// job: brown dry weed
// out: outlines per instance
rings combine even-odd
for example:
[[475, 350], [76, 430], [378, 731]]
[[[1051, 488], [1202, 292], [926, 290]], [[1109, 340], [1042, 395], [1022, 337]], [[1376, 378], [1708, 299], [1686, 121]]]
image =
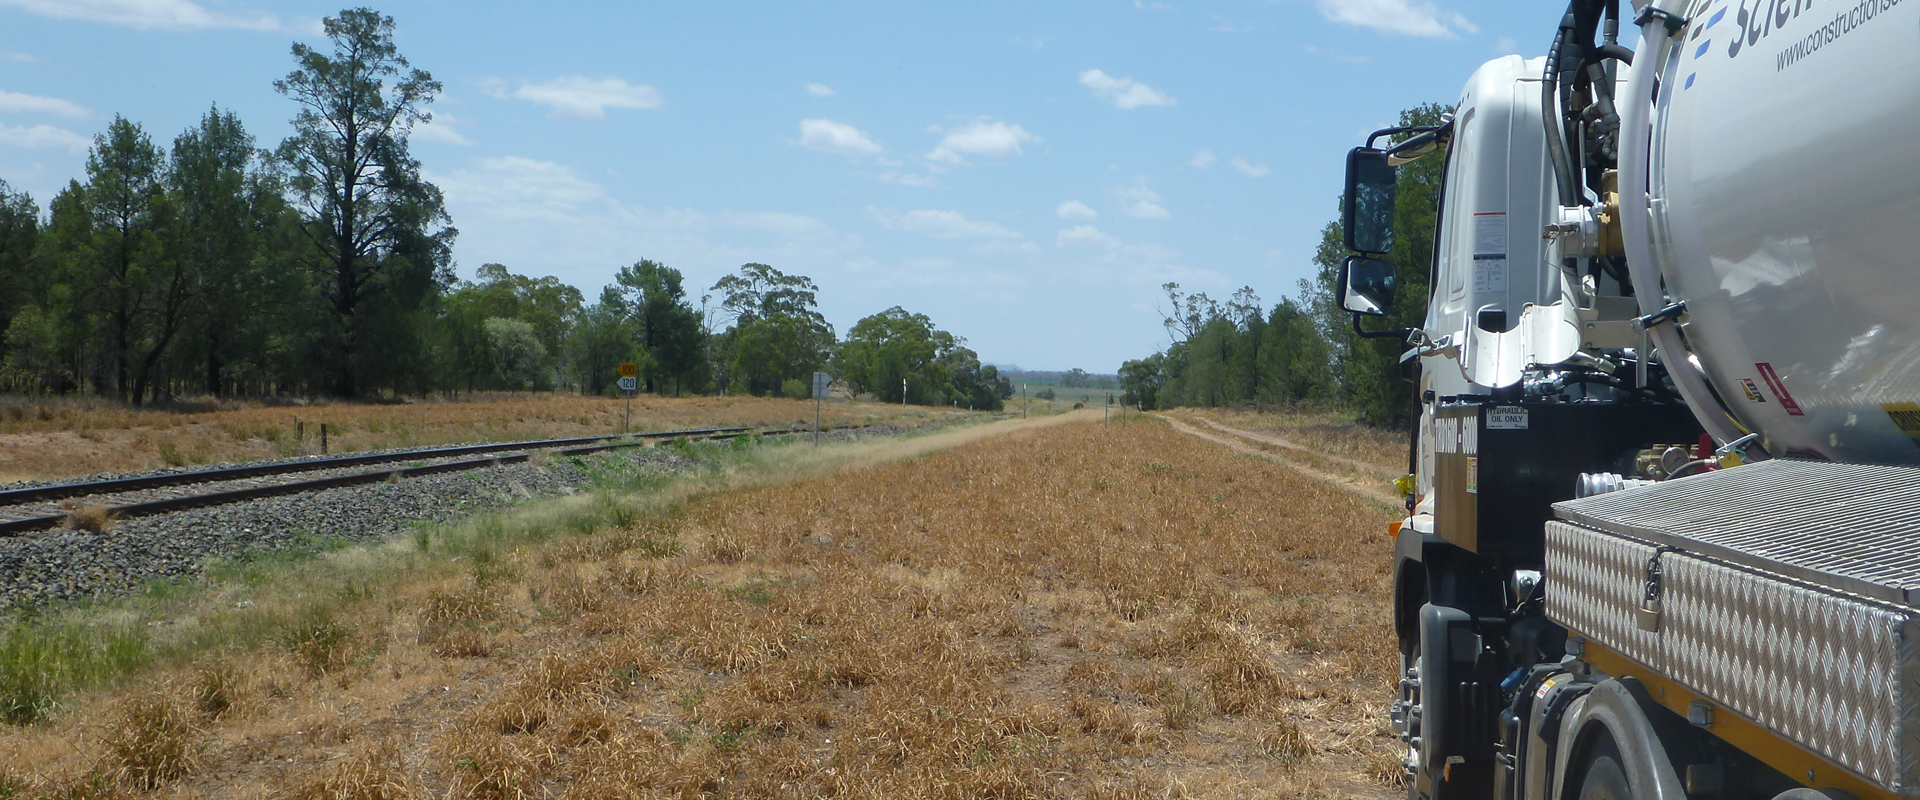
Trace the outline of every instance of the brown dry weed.
[[[276, 646], [184, 668], [172, 694], [132, 689], [97, 693], [42, 727], [0, 731], [0, 766], [0, 780], [47, 795], [146, 790], [179, 797], [498, 798], [815, 797], [872, 798], [1389, 797], [1393, 739], [1382, 724], [1394, 659], [1386, 611], [1389, 514], [1353, 492], [1138, 419], [1126, 427], [1077, 424], [1007, 427], [1012, 433], [886, 464], [843, 460], [843, 472], [693, 499], [668, 513], [585, 534], [565, 532], [498, 554], [485, 579], [436, 574], [323, 620], [303, 621]], [[477, 649], [454, 640], [469, 633], [486, 641]], [[104, 732], [86, 719], [116, 719]]]

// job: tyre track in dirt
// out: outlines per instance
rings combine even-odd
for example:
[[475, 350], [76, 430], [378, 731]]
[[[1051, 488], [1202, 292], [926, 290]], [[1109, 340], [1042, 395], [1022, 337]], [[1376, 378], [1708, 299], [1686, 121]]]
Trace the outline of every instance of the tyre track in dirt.
[[1310, 457], [1348, 466], [1372, 475], [1384, 477], [1385, 470], [1377, 466], [1336, 456], [1324, 455], [1274, 437], [1267, 437], [1201, 420], [1205, 424], [1223, 431], [1225, 436], [1198, 429], [1171, 415], [1161, 415], [1178, 432], [1230, 448], [1238, 452], [1285, 466], [1307, 476], [1347, 490], [1392, 508], [1399, 508], [1404, 501], [1393, 492], [1377, 483], [1335, 474], [1267, 450], [1261, 449], [1229, 437], [1241, 437], [1272, 446], [1297, 451]]

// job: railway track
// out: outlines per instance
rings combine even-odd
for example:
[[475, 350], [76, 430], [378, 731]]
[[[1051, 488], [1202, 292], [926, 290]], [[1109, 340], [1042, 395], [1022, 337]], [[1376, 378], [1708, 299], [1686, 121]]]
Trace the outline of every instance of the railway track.
[[641, 432], [617, 436], [587, 437], [427, 448], [385, 453], [266, 463], [129, 478], [54, 484], [0, 491], [0, 538], [59, 527], [76, 507], [101, 507], [115, 518], [131, 518], [296, 493], [525, 462], [538, 453], [572, 456], [678, 440], [707, 440], [796, 433], [802, 429], [773, 429], [736, 426]]

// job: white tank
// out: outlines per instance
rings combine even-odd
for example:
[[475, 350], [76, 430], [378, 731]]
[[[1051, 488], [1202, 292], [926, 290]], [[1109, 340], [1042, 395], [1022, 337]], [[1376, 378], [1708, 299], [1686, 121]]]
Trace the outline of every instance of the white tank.
[[1649, 187], [1655, 261], [1689, 317], [1681, 330], [1725, 406], [1749, 429], [1763, 434], [1769, 453], [1861, 462], [1920, 463], [1920, 208], [1920, 1], [1852, 0], [1842, 3], [1700, 0], [1688, 8], [1693, 23], [1663, 68], [1655, 114]]

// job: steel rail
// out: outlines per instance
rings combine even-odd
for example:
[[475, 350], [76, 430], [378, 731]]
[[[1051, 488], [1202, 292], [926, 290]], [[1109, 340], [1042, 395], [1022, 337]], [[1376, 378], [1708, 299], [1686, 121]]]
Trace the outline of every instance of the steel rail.
[[[229, 479], [368, 464], [519, 449], [524, 450], [549, 449], [560, 455], [582, 455], [616, 449], [645, 446], [649, 441], [676, 438], [690, 440], [728, 439], [756, 435], [781, 435], [805, 432], [810, 429], [758, 429], [747, 427], [730, 427], [644, 432], [622, 437], [598, 437], [450, 447], [376, 456], [353, 457], [193, 472], [154, 477], [170, 479], [186, 476], [219, 476], [195, 481], [175, 480], [126, 488], [126, 483], [149, 480], [142, 478], [97, 482], [90, 484], [64, 484], [60, 487], [97, 487], [93, 490], [55, 497], [125, 492], [140, 489], [196, 482], [215, 482]], [[528, 452], [388, 470], [378, 470], [263, 486], [249, 487], [112, 506], [105, 510], [115, 519], [141, 517], [269, 497], [526, 462], [532, 457]], [[0, 522], [0, 537], [9, 537], [59, 526], [68, 516], [63, 513]], [[276, 469], [283, 467], [319, 463], [326, 465], [305, 470]], [[597, 443], [573, 447], [553, 447], [584, 442]], [[96, 488], [109, 485], [123, 487], [106, 491]]]
[[0, 506], [14, 505], [98, 494], [114, 494], [153, 488], [230, 480], [432, 458], [439, 458], [526, 449], [563, 447], [623, 438], [655, 439], [676, 436], [749, 431], [750, 427], [736, 426], [644, 432], [630, 434], [438, 447], [378, 454], [341, 456], [295, 461], [287, 461], [88, 482], [64, 483], [0, 491]]

